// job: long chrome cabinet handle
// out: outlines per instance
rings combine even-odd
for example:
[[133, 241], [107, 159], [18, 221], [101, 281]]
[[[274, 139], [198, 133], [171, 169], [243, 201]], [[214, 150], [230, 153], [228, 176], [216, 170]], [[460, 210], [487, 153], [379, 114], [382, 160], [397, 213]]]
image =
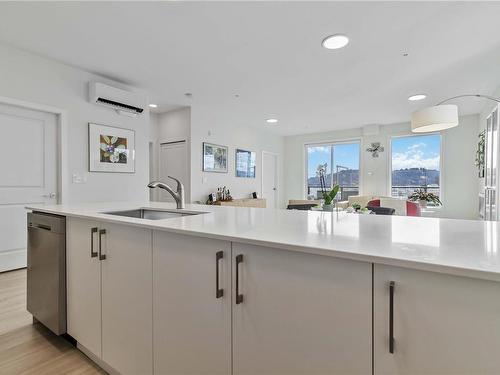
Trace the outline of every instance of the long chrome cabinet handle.
[[240, 304], [242, 303], [244, 298], [243, 296], [244, 295], [239, 293], [239, 264], [242, 263], [243, 263], [243, 254], [240, 254], [236, 256], [236, 277], [235, 275], [236, 281], [236, 292], [235, 290], [236, 296], [236, 304]]
[[98, 255], [98, 253], [94, 251], [94, 234], [98, 232], [98, 228], [97, 227], [93, 227], [92, 229], [91, 227], [91, 250], [90, 252], [91, 258], [99, 256]]
[[395, 283], [394, 281], [390, 281], [389, 286], [389, 351], [392, 355], [394, 352], [394, 297]]
[[218, 251], [216, 254], [216, 298], [220, 298], [223, 297], [224, 293], [224, 292], [223, 288], [220, 288], [219, 285], [219, 268], [220, 260], [222, 260], [224, 255], [223, 251]]
[[104, 260], [106, 259], [106, 255], [104, 254], [102, 254], [102, 236], [106, 234], [106, 230], [105, 229], [101, 229], [99, 232], [99, 260]]

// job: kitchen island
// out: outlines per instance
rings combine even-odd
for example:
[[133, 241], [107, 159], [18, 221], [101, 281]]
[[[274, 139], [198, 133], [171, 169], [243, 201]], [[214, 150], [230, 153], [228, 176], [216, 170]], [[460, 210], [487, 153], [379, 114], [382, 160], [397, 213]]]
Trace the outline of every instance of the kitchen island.
[[167, 203], [105, 203], [80, 205], [32, 206], [31, 210], [67, 216], [67, 269], [68, 333], [77, 340], [79, 348], [110, 372], [129, 374], [392, 374], [446, 374], [499, 373], [500, 365], [496, 350], [500, 345], [500, 256], [497, 242], [500, 226], [495, 222], [267, 209], [187, 205], [185, 212], [202, 214], [155, 220], [109, 214], [140, 208], [170, 211], [175, 206]]

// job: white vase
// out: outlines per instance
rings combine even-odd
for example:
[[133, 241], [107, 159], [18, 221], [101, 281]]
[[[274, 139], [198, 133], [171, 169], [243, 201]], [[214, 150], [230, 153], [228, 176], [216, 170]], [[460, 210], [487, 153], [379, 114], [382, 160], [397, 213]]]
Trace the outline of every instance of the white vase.
[[323, 207], [323, 211], [333, 211], [334, 205], [330, 204], [328, 205], [324, 204]]
[[419, 200], [419, 204], [421, 208], [427, 208], [427, 201], [425, 200]]

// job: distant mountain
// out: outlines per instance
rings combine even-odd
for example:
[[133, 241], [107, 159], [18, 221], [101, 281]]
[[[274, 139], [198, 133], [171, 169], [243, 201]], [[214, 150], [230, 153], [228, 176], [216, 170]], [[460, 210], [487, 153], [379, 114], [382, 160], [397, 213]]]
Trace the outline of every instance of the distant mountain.
[[[440, 183], [439, 178], [439, 170], [430, 170], [423, 168], [408, 168], [392, 171], [392, 184], [395, 186], [421, 186], [426, 184], [429, 185], [435, 185], [439, 186]], [[359, 170], [344, 170], [339, 172], [338, 181], [341, 186], [359, 186]], [[308, 182], [309, 186], [316, 187], [320, 187], [319, 177], [309, 177]], [[326, 174], [325, 178], [327, 184], [330, 180], [330, 174]], [[333, 173], [333, 177], [334, 181], [337, 181], [337, 173]]]
[[[343, 186], [359, 186], [359, 170], [342, 170], [344, 171], [339, 171], [338, 175], [338, 180], [337, 179], [337, 173], [334, 173], [333, 176], [334, 181], [338, 181], [340, 185]], [[320, 187], [320, 182], [317, 176], [308, 178], [308, 182], [309, 186], [316, 187]], [[331, 179], [330, 174], [325, 175], [325, 181], [328, 183]]]
[[392, 172], [392, 186], [421, 186], [426, 184], [429, 185], [435, 185], [439, 186], [440, 183], [439, 178], [440, 174], [438, 170], [430, 170], [423, 168], [410, 168], [404, 169], [396, 170]]

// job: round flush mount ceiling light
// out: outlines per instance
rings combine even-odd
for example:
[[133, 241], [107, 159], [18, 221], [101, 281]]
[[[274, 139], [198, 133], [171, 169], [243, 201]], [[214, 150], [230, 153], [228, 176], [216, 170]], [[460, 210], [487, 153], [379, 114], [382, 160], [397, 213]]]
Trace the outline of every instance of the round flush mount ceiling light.
[[416, 95], [409, 96], [408, 99], [410, 101], [417, 101], [422, 100], [426, 98], [426, 95], [424, 94], [414, 94]]
[[152, 108], [156, 108], [159, 106], [156, 104], [151, 103], [150, 105], [149, 103], [149, 107]]
[[349, 43], [349, 39], [347, 36], [340, 34], [334, 34], [336, 35], [331, 35], [322, 40], [322, 46], [327, 49], [339, 49], [344, 47]]
[[270, 124], [274, 124], [278, 123], [278, 119], [272, 118], [268, 119], [265, 121]]

